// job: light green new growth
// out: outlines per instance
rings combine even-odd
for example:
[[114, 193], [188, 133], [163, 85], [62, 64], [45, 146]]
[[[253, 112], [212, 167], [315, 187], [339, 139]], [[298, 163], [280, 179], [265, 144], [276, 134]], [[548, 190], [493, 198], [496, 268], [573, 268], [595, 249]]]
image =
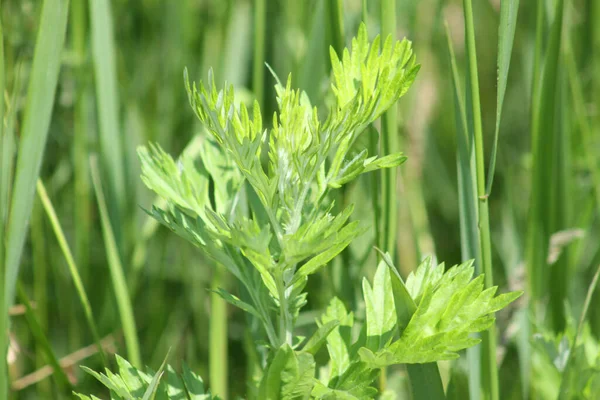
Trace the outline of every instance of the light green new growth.
[[[226, 294], [224, 299], [260, 317], [273, 347], [292, 342], [295, 315], [305, 302], [304, 287], [308, 276], [330, 261], [364, 230], [357, 222], [348, 222], [353, 207], [333, 216], [329, 191], [355, 179], [359, 174], [400, 165], [406, 158], [401, 154], [368, 157], [366, 149], [355, 154], [351, 147], [360, 134], [408, 90], [418, 70], [409, 42], [405, 40], [392, 45], [391, 37], [386, 40], [381, 51], [379, 36], [369, 45], [365, 27], [361, 26], [358, 37], [353, 40], [351, 53], [345, 49], [341, 62], [332, 49], [333, 80], [332, 87], [336, 102], [323, 122], [304, 93], [291, 88], [291, 76], [284, 87], [278, 83], [276, 87], [279, 110], [273, 117], [273, 126], [268, 135], [257, 101], [249, 111], [243, 103], [237, 108], [232, 86], [217, 91], [211, 72], [207, 85], [190, 85], [186, 71], [185, 80], [191, 106], [210, 133], [204, 144], [204, 156], [199, 160], [183, 157], [177, 163], [157, 146], [139, 149], [144, 183], [168, 201], [166, 210], [154, 208], [150, 214], [179, 234], [205, 250], [214, 260], [223, 265], [247, 287], [252, 305]], [[216, 198], [216, 210], [209, 202], [208, 185], [211, 180], [216, 184], [225, 183], [221, 198]], [[245, 195], [251, 203], [251, 215], [241, 213], [237, 198]], [[265, 169], [260, 162], [263, 144], [269, 138], [268, 164]], [[206, 157], [221, 159], [224, 167], [214, 169]], [[273, 321], [269, 311], [274, 303], [279, 309], [278, 321]], [[260, 275], [261, 285], [255, 279], [256, 273]]]
[[[306, 302], [305, 286], [308, 278], [337, 255], [365, 230], [357, 221], [350, 221], [352, 204], [336, 214], [329, 192], [353, 180], [362, 173], [399, 166], [406, 159], [401, 153], [378, 156], [353, 146], [360, 134], [398, 100], [410, 87], [418, 71], [409, 41], [393, 43], [389, 36], [381, 48], [379, 35], [369, 44], [365, 27], [361, 25], [357, 39], [352, 39], [352, 51], [344, 50], [341, 58], [331, 49], [333, 105], [324, 121], [303, 91], [293, 90], [290, 77], [285, 85], [276, 84], [278, 112], [274, 113], [271, 131], [263, 128], [263, 117], [257, 102], [249, 109], [235, 100], [233, 87], [217, 90], [210, 72], [207, 84], [191, 85], [185, 72], [185, 82], [191, 106], [209, 133], [202, 143], [199, 157], [185, 154], [176, 162], [158, 146], [139, 147], [143, 182], [165, 200], [166, 208], [153, 207], [149, 214], [181, 236], [204, 250], [206, 254], [236, 277], [245, 289], [240, 298], [221, 289], [214, 290], [226, 301], [246, 311], [262, 323], [270, 352], [256, 390], [260, 399], [325, 398], [371, 399], [379, 393], [372, 384], [382, 367], [403, 363], [426, 363], [459, 357], [457, 352], [477, 343], [469, 334], [487, 329], [494, 321], [493, 313], [517, 298], [521, 293], [510, 293], [494, 297], [497, 287], [484, 290], [483, 274], [472, 281], [473, 263], [466, 263], [444, 272], [443, 265], [434, 266], [427, 260], [404, 284], [387, 254], [379, 265], [373, 283], [362, 281], [367, 318], [357, 339], [350, 334], [355, 321], [339, 299], [334, 298], [326, 312], [317, 322], [318, 329], [310, 339], [294, 344], [294, 326], [299, 311]], [[315, 354], [326, 343], [330, 357], [328, 372], [316, 378]], [[441, 381], [438, 375], [434, 393], [443, 397]], [[261, 161], [263, 155], [268, 156], [265, 167]]]
[[[94, 377], [110, 390], [111, 399], [120, 400], [180, 399], [203, 400], [218, 400], [218, 396], [212, 396], [209, 391], [205, 391], [204, 384], [202, 378], [194, 373], [184, 364], [182, 373], [178, 374], [170, 365], [166, 365], [166, 359], [156, 373], [148, 369], [147, 373], [133, 367], [128, 361], [117, 355], [116, 359], [119, 370], [116, 374], [107, 369], [106, 374], [98, 373], [83, 366], [84, 370]], [[75, 393], [81, 400], [100, 400], [96, 397]]]
[[520, 296], [522, 292], [512, 292], [494, 296], [498, 287], [492, 287], [484, 290], [484, 274], [472, 279], [474, 271], [473, 262], [467, 262], [451, 268], [444, 273], [444, 264], [435, 266], [428, 259], [413, 273], [407, 278], [406, 287], [417, 306], [417, 310], [406, 327], [400, 327], [401, 334], [399, 339], [379, 352], [374, 353], [368, 349], [361, 349], [360, 354], [363, 360], [373, 367], [380, 367], [393, 364], [422, 363], [458, 358], [457, 352], [477, 344], [481, 340], [470, 337], [470, 333], [480, 332], [489, 328], [494, 321], [493, 313], [503, 308]]
[[[354, 323], [353, 314], [348, 313], [339, 299], [333, 298], [325, 314], [318, 323], [324, 324], [330, 321], [340, 321], [339, 326], [334, 328], [327, 338], [327, 346], [330, 357], [330, 378], [317, 383], [313, 394], [336, 396], [343, 398], [360, 398], [371, 397], [375, 392], [371, 385], [380, 368], [396, 364], [423, 364], [437, 361], [458, 358], [457, 352], [477, 344], [480, 340], [469, 337], [470, 333], [486, 330], [494, 321], [493, 313], [504, 307], [520, 296], [521, 292], [512, 292], [494, 296], [497, 288], [483, 289], [483, 275], [471, 280], [474, 270], [472, 262], [463, 263], [444, 272], [444, 264], [434, 266], [429, 258], [404, 282], [398, 277], [399, 287], [393, 285], [392, 278], [395, 270], [387, 253], [376, 272], [372, 287], [365, 279], [363, 283], [363, 294], [366, 306], [366, 323], [359, 337], [353, 341], [349, 334]], [[399, 291], [409, 294], [417, 308], [407, 325], [395, 317], [404, 305], [395, 300]]]

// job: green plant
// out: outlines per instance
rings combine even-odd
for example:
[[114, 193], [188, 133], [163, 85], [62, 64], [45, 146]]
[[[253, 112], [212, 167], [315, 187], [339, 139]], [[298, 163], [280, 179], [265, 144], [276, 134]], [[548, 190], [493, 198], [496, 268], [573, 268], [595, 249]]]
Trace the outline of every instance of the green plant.
[[[184, 153], [177, 162], [158, 146], [141, 147], [142, 178], [146, 185], [166, 201], [165, 208], [153, 207], [149, 214], [179, 235], [202, 249], [208, 256], [235, 276], [241, 285], [239, 297], [220, 288], [215, 290], [223, 299], [250, 314], [262, 327], [263, 348], [262, 377], [256, 388], [258, 398], [371, 398], [379, 392], [372, 384], [381, 368], [395, 364], [422, 364], [459, 357], [456, 353], [479, 342], [469, 334], [487, 329], [494, 323], [493, 314], [521, 295], [517, 292], [495, 296], [496, 287], [484, 289], [483, 274], [472, 280], [474, 270], [471, 261], [448, 269], [427, 260], [403, 282], [389, 255], [385, 254], [377, 269], [372, 286], [365, 278], [363, 282], [363, 294], [366, 306], [366, 321], [359, 325], [338, 298], [334, 298], [324, 314], [317, 321], [318, 330], [307, 340], [294, 334], [299, 311], [307, 303], [306, 280], [335, 257], [366, 229], [357, 221], [351, 221], [352, 204], [335, 215], [330, 193], [364, 173], [400, 165], [406, 158], [400, 153], [369, 157], [367, 150], [354, 147], [360, 134], [407, 92], [419, 69], [407, 39], [393, 44], [389, 36], [380, 51], [380, 36], [369, 44], [364, 24], [352, 44], [352, 51], [345, 50], [341, 59], [331, 50], [334, 104], [324, 122], [303, 92], [291, 89], [291, 77], [285, 86], [276, 84], [278, 109], [270, 132], [264, 129], [259, 105], [255, 102], [250, 113], [243, 103], [237, 106], [232, 86], [218, 92], [211, 73], [207, 85], [190, 85], [186, 71], [185, 78], [190, 104], [209, 133], [202, 143], [198, 158]], [[316, 376], [316, 355], [323, 344], [327, 344], [329, 359], [327, 371]], [[267, 167], [260, 161], [268, 139]], [[444, 397], [440, 380], [436, 396]]]
[[[213, 399], [218, 400], [218, 396], [213, 396], [205, 390], [202, 378], [195, 374], [184, 364], [180, 375], [172, 367], [164, 362], [156, 373], [150, 370], [143, 372], [134, 367], [126, 360], [118, 356], [116, 358], [119, 369], [118, 374], [111, 373], [107, 368], [106, 374], [98, 373], [84, 367], [84, 369], [111, 390], [111, 399], [127, 400], [176, 399], [209, 400]], [[76, 394], [81, 400], [98, 400], [95, 396]], [[162, 378], [166, 375], [166, 380]]]

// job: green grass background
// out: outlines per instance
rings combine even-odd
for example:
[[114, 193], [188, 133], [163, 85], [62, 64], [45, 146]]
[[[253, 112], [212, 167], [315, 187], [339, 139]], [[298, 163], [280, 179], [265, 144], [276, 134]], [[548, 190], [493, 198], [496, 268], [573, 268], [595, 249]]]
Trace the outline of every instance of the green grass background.
[[[275, 110], [273, 78], [263, 63], [268, 63], [280, 78], [291, 73], [294, 85], [306, 91], [315, 105], [326, 110], [330, 48], [343, 49], [364, 19], [372, 36], [383, 30], [412, 40], [421, 70], [413, 87], [379, 129], [394, 133], [386, 151], [400, 149], [410, 158], [395, 174], [362, 178], [343, 192], [341, 203], [355, 202], [358, 218], [375, 220], [373, 204], [385, 201], [383, 225], [392, 236], [370, 231], [309, 283], [309, 304], [300, 318], [300, 331], [310, 332], [313, 319], [334, 294], [361, 314], [360, 277], [373, 274], [375, 256], [372, 245], [396, 243], [396, 262], [404, 275], [430, 254], [450, 265], [460, 262], [476, 239], [460, 233], [461, 220], [478, 206], [468, 202], [469, 178], [460, 185], [457, 172], [475, 162], [459, 150], [462, 132], [480, 130], [484, 170], [491, 159], [496, 159], [493, 187], [485, 206], [489, 207], [490, 259], [494, 282], [504, 290], [526, 289], [527, 300], [498, 316], [498, 376], [502, 399], [537, 398], [531, 380], [548, 378], [528, 374], [530, 358], [529, 336], [539, 325], [560, 333], [569, 316], [579, 317], [587, 288], [600, 261], [600, 29], [600, 2], [593, 0], [535, 0], [517, 2], [518, 12], [510, 69], [504, 83], [498, 79], [500, 0], [473, 1], [473, 19], [477, 59], [467, 70], [473, 53], [465, 43], [463, 1], [450, 0], [393, 1], [323, 0], [182, 0], [175, 2], [152, 0], [1, 0], [0, 7], [2, 46], [0, 65], [0, 232], [0, 262], [4, 279], [1, 329], [9, 321], [11, 352], [18, 348], [15, 361], [8, 364], [8, 382], [11, 399], [62, 398], [72, 386], [81, 392], [101, 390], [77, 365], [100, 369], [107, 362], [98, 352], [39, 382], [26, 384], [21, 378], [110, 336], [108, 350], [127, 356], [133, 365], [158, 367], [170, 348], [170, 364], [183, 360], [215, 387], [217, 394], [243, 395], [255, 367], [243, 312], [215, 302], [207, 288], [221, 286], [236, 291], [233, 281], [213, 269], [199, 251], [151, 221], [139, 206], [149, 207], [155, 199], [140, 181], [136, 146], [151, 141], [178, 155], [201, 129], [188, 105], [183, 83], [184, 66], [195, 80], [204, 79], [212, 66], [217, 82], [232, 82], [243, 101], [256, 98], [268, 115]], [[554, 232], [577, 229], [555, 263], [547, 264]], [[387, 370], [387, 387], [403, 393], [407, 386], [403, 369]], [[600, 310], [594, 298], [587, 319], [596, 338], [600, 333]], [[497, 129], [498, 86], [507, 85], [500, 125]], [[5, 313], [13, 300], [16, 305], [32, 303], [28, 313], [16, 307], [8, 320]], [[479, 101], [471, 93], [473, 64], [478, 78]], [[229, 360], [208, 365], [211, 348]], [[456, 75], [453, 79], [447, 40], [454, 48]], [[441, 364], [444, 380], [456, 368]], [[495, 129], [499, 131], [497, 154], [492, 154]], [[480, 129], [477, 125], [475, 104], [481, 108]]]

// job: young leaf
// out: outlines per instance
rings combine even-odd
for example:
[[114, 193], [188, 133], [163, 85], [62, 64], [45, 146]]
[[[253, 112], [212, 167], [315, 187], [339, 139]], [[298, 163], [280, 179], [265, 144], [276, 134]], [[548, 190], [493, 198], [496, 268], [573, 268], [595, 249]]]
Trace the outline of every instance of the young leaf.
[[302, 351], [312, 354], [314, 356], [325, 342], [326, 342], [327, 338], [332, 331], [340, 325], [340, 322], [336, 320], [332, 320], [318, 327], [317, 331], [313, 335], [306, 343], [303, 347]]
[[435, 271], [444, 267], [430, 268], [428, 263], [423, 264], [413, 275], [413, 294], [421, 297], [414, 314], [399, 339], [384, 349], [375, 353], [365, 347], [360, 350], [361, 358], [373, 368], [402, 363], [425, 363], [458, 357], [457, 351], [473, 346], [478, 340], [469, 337], [470, 333], [486, 330], [494, 321], [493, 313], [518, 298], [523, 293], [513, 292], [500, 296], [494, 297], [496, 287], [483, 290], [483, 277], [481, 276], [471, 281], [473, 270], [472, 262], [467, 262], [449, 269], [440, 277]]
[[312, 390], [314, 383], [315, 361], [311, 354], [303, 352], [295, 352], [289, 345], [284, 345], [278, 349], [266, 372], [261, 382], [259, 390], [259, 398], [267, 400], [292, 399], [308, 399]]
[[353, 312], [348, 313], [343, 304], [336, 296], [331, 301], [325, 313], [317, 323], [320, 327], [332, 321], [339, 321], [339, 326], [333, 329], [327, 337], [327, 348], [331, 359], [330, 376], [334, 377], [342, 374], [350, 364], [350, 356], [349, 352], [350, 346], [350, 330], [354, 323]]
[[262, 317], [254, 307], [247, 303], [239, 299], [238, 297], [231, 294], [220, 288], [213, 291], [226, 301], [231, 304], [255, 316], [260, 319], [262, 319]]
[[365, 300], [366, 312], [367, 340], [366, 347], [374, 351], [377, 351], [384, 347], [392, 337], [397, 320], [395, 310], [390, 275], [388, 268], [383, 260], [381, 261], [376, 271], [372, 289], [365, 277], [363, 280], [363, 295]]
[[[445, 397], [443, 385], [438, 367], [436, 363], [427, 363], [423, 364], [407, 364], [407, 371], [409, 375], [412, 390], [415, 400], [438, 399], [442, 399]], [[397, 325], [401, 336], [408, 325], [415, 312], [417, 307], [398, 272], [393, 264], [389, 253], [382, 254], [383, 260], [388, 266], [391, 279], [391, 285], [397, 319]]]

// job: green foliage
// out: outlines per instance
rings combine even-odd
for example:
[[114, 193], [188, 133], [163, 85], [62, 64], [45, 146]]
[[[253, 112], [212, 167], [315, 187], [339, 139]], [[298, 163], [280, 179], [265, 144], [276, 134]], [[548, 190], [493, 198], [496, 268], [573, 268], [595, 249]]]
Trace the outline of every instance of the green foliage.
[[[519, 292], [495, 296], [496, 287], [483, 290], [483, 274], [474, 279], [472, 261], [444, 271], [444, 265], [426, 261], [403, 282], [387, 253], [379, 264], [372, 283], [362, 280], [367, 319], [359, 324], [338, 298], [334, 298], [323, 315], [316, 321], [318, 329], [304, 345], [293, 344], [295, 326], [299, 311], [306, 303], [305, 285], [309, 276], [328, 263], [366, 229], [357, 221], [351, 221], [352, 204], [336, 213], [330, 191], [348, 183], [362, 173], [399, 166], [406, 158], [400, 154], [368, 157], [367, 150], [355, 145], [360, 134], [408, 90], [418, 71], [408, 40], [393, 44], [388, 36], [381, 50], [379, 36], [370, 44], [363, 24], [352, 44], [352, 51], [344, 50], [341, 61], [332, 50], [334, 104], [323, 121], [305, 93], [291, 88], [291, 76], [286, 85], [276, 84], [278, 112], [274, 113], [272, 130], [266, 131], [257, 101], [249, 111], [244, 103], [237, 103], [232, 86], [218, 92], [211, 73], [207, 85], [190, 85], [186, 71], [185, 82], [191, 106], [209, 133], [196, 153], [185, 153], [176, 161], [157, 145], [139, 148], [143, 182], [164, 200], [165, 207], [154, 207], [147, 213], [199, 248], [238, 279], [244, 289], [239, 297], [217, 287], [213, 291], [231, 304], [247, 312], [252, 321], [260, 323], [267, 341], [256, 391], [259, 399], [372, 399], [379, 393], [373, 383], [383, 367], [394, 364], [429, 363], [458, 357], [457, 352], [479, 342], [468, 335], [488, 328], [494, 321], [493, 313], [520, 296]], [[160, 389], [162, 369], [152, 377], [138, 373], [134, 377], [136, 396], [147, 398], [159, 392], [174, 398], [171, 386]], [[93, 374], [119, 397], [129, 396], [124, 376], [131, 367], [120, 358], [121, 376]], [[329, 358], [326, 368], [318, 373], [316, 355], [326, 342]], [[436, 397], [444, 396], [438, 371], [434, 368]], [[419, 376], [431, 371], [430, 365]]]
[[[334, 80], [332, 88], [337, 102], [323, 122], [304, 92], [291, 89], [291, 76], [285, 86], [276, 84], [278, 111], [273, 118], [273, 127], [267, 136], [258, 102], [249, 111], [243, 102], [238, 107], [232, 86], [218, 92], [211, 73], [207, 85], [190, 85], [186, 72], [185, 81], [191, 106], [212, 137], [203, 141], [200, 159], [184, 156], [176, 162], [156, 145], [138, 150], [142, 164], [142, 177], [146, 185], [167, 201], [166, 209], [153, 208], [150, 215], [202, 249], [241, 281], [250, 294], [250, 305], [219, 290], [224, 299], [261, 318], [272, 347], [291, 343], [293, 320], [305, 302], [304, 287], [308, 276], [316, 272], [342, 251], [365, 229], [356, 221], [348, 222], [353, 210], [351, 205], [335, 216], [329, 192], [356, 178], [359, 174], [400, 165], [406, 158], [400, 154], [368, 157], [366, 148], [355, 155], [351, 146], [365, 129], [409, 89], [418, 70], [409, 42], [405, 40], [393, 46], [389, 37], [381, 50], [379, 36], [369, 45], [364, 24], [352, 45], [352, 54], [346, 50], [341, 61], [331, 52]], [[276, 323], [270, 310], [274, 306], [279, 308], [279, 337], [274, 336]], [[260, 158], [268, 136], [268, 165], [264, 169]], [[209, 201], [209, 182], [215, 182], [215, 207]], [[241, 210], [244, 197], [250, 199], [250, 214]], [[255, 284], [257, 272], [263, 286]]]
[[541, 396], [545, 398], [574, 399], [594, 399], [600, 391], [600, 367], [599, 344], [593, 336], [588, 325], [584, 330], [581, 339], [575, 348], [573, 344], [575, 333], [574, 325], [571, 321], [566, 331], [559, 334], [555, 334], [549, 331], [536, 334], [532, 337], [533, 360], [533, 369], [538, 378], [534, 382], [534, 390]]
[[382, 350], [374, 352], [366, 348], [359, 351], [363, 361], [374, 367], [405, 363], [426, 363], [441, 360], [455, 359], [459, 356], [457, 352], [479, 343], [479, 339], [471, 338], [470, 334], [488, 329], [494, 322], [493, 313], [503, 308], [520, 296], [521, 292], [512, 292], [494, 296], [498, 287], [484, 289], [483, 274], [471, 280], [474, 271], [472, 262], [467, 262], [451, 268], [445, 272], [443, 263], [436, 266], [428, 259], [415, 272], [410, 274], [406, 282], [406, 288], [418, 307], [406, 327], [402, 332], [400, 338]]
[[[392, 279], [395, 273], [390, 273], [389, 255], [385, 255], [377, 269], [372, 288], [367, 281], [363, 281], [363, 294], [366, 306], [366, 323], [358, 338], [353, 341], [350, 332], [354, 322], [352, 313], [348, 314], [342, 303], [337, 298], [333, 299], [320, 322], [324, 323], [335, 320], [342, 321], [327, 338], [330, 361], [329, 380], [322, 381], [316, 385], [312, 395], [321, 395], [325, 398], [367, 398], [378, 392], [371, 386], [380, 368], [396, 364], [424, 364], [458, 357], [457, 352], [480, 342], [468, 336], [472, 333], [487, 329], [494, 321], [493, 313], [519, 297], [522, 293], [515, 292], [494, 296], [497, 288], [483, 290], [483, 274], [471, 280], [474, 270], [472, 262], [463, 263], [444, 272], [444, 264], [434, 265], [429, 258], [415, 272], [410, 274], [406, 281]], [[410, 297], [417, 307], [407, 325], [404, 318], [396, 318], [398, 307], [403, 307], [391, 294], [399, 292], [398, 287], [393, 287], [393, 281], [398, 283]]]
[[[135, 368], [125, 359], [117, 355], [116, 359], [119, 370], [116, 374], [107, 369], [105, 374], [98, 373], [85, 367], [82, 368], [110, 390], [111, 400], [150, 400], [173, 399], [204, 400], [218, 399], [218, 397], [210, 395], [210, 391], [205, 390], [202, 378], [194, 373], [183, 363], [182, 373], [178, 374], [165, 360], [157, 372], [149, 370], [145, 372]], [[81, 400], [97, 400], [96, 396], [89, 396], [75, 393]]]

